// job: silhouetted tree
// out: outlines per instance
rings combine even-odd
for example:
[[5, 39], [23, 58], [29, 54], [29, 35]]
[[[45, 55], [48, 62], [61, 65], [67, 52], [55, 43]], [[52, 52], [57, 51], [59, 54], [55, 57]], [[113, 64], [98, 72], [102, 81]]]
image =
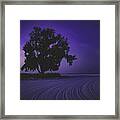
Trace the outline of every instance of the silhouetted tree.
[[37, 70], [40, 74], [40, 72], [43, 73], [46, 71], [55, 71], [59, 69], [61, 61], [64, 58], [68, 61], [66, 62], [70, 64], [68, 65], [72, 65], [74, 59], [75, 61], [76, 57], [68, 54], [70, 48], [67, 41], [67, 38], [66, 38], [60, 34], [56, 34], [55, 31], [55, 30], [48, 28], [42, 29], [39, 27], [34, 27], [32, 32], [30, 34], [30, 40], [27, 42], [25, 44], [23, 48], [25, 56], [25, 59], [24, 64], [21, 68], [21, 70], [29, 71], [34, 70], [32, 71]]

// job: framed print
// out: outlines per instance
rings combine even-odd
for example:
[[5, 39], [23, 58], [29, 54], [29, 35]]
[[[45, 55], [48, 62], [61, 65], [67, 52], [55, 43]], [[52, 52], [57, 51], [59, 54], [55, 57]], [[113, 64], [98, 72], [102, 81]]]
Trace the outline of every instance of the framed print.
[[[100, 56], [100, 20], [21, 20], [20, 23], [21, 38], [20, 45], [21, 50], [20, 51], [20, 64], [21, 68], [20, 75], [20, 99], [23, 100], [100, 100], [100, 62], [99, 64]], [[26, 26], [30, 26], [30, 34], [27, 39], [31, 40], [26, 41], [27, 33]], [[84, 35], [84, 31], [88, 36], [85, 38], [84, 36], [84, 41], [81, 41], [81, 44], [79, 44], [80, 40], [80, 36]], [[83, 60], [79, 55], [83, 48], [85, 56], [83, 58], [88, 60]], [[74, 39], [72, 35], [76, 36], [76, 31], [78, 35], [78, 38]], [[82, 88], [79, 92], [79, 88], [83, 86], [86, 87]], [[35, 24], [41, 25], [41, 27], [37, 27]], [[77, 55], [70, 54], [70, 52], [74, 54], [74, 50]], [[34, 91], [41, 91], [36, 94]], [[90, 39], [94, 41], [89, 43]], [[57, 34], [57, 32], [60, 32], [61, 34]], [[69, 39], [65, 37], [68, 35]], [[86, 88], [88, 87], [89, 87], [90, 91]], [[57, 29], [60, 30], [61, 28], [61, 31], [57, 31]], [[92, 29], [88, 29], [91, 27], [92, 25]], [[38, 81], [39, 78], [42, 81]], [[80, 62], [83, 61], [82, 65]], [[94, 59], [96, 61], [91, 61]], [[32, 82], [38, 80], [34, 83]], [[68, 66], [65, 64], [68, 63]], [[67, 29], [71, 29], [70, 31]], [[90, 48], [94, 47], [94, 49]], [[91, 79], [92, 81], [88, 80]], [[50, 39], [47, 38], [50, 37]], [[71, 41], [68, 40], [71, 39]], [[70, 50], [71, 47], [71, 52]], [[37, 66], [36, 64], [37, 61]]]
[[89, 1], [70, 1], [59, 1], [2, 1], [1, 4], [1, 67], [1, 101], [0, 105], [1, 111], [0, 115], [2, 119], [115, 119], [119, 119], [119, 6], [120, 8], [119, 1], [115, 0]]

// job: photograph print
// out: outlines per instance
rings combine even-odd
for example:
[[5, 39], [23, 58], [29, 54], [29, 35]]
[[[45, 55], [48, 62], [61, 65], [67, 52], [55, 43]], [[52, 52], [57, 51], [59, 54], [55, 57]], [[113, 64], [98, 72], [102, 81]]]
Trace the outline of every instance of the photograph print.
[[100, 100], [100, 20], [20, 20], [20, 100]]

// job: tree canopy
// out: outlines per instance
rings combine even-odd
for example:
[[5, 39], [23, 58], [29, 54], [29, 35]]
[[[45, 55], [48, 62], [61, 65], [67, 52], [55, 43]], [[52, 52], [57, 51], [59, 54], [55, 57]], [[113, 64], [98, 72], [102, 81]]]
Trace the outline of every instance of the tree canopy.
[[23, 70], [28, 71], [36, 71], [36, 70], [40, 73], [44, 73], [46, 71], [57, 71], [59, 69], [60, 65], [61, 62], [64, 57], [66, 59], [68, 64], [71, 65], [72, 65], [73, 61], [77, 59], [75, 55], [69, 55], [70, 46], [69, 46], [67, 38], [66, 38], [60, 34], [56, 34], [54, 29], [49, 28], [45, 28], [43, 29], [39, 27], [34, 27], [32, 32], [28, 35], [30, 35], [30, 37], [29, 41], [26, 42], [23, 48], [25, 57], [24, 65], [21, 68], [22, 72]]

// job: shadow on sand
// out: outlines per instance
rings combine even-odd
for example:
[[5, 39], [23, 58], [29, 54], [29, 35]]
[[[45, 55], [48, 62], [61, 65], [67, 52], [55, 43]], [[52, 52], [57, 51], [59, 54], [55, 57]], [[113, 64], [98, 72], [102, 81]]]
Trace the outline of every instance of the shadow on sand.
[[21, 73], [20, 76], [21, 81], [22, 80], [26, 79], [25, 80], [35, 79], [39, 79], [43, 78], [41, 79], [46, 78], [64, 78], [69, 76], [62, 76], [61, 74], [57, 73], [44, 73], [46, 74], [38, 73], [40, 74], [34, 73]]

